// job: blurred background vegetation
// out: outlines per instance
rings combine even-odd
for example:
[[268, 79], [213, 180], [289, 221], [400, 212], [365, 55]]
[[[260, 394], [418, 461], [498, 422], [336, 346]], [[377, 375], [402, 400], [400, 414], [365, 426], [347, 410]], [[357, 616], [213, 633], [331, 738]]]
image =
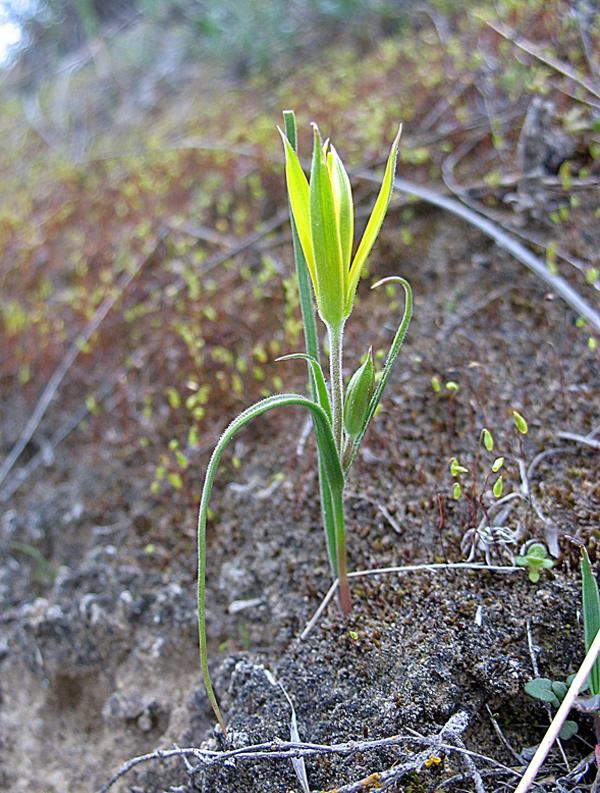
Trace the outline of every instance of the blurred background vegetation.
[[[198, 476], [188, 477], [188, 467], [208, 453], [231, 412], [302, 377], [302, 369], [270, 364], [276, 355], [299, 347], [301, 330], [292, 273], [279, 140], [275, 129], [283, 108], [294, 107], [299, 115], [301, 151], [309, 151], [308, 121], [317, 120], [351, 167], [379, 167], [400, 120], [404, 122], [400, 172], [409, 179], [453, 193], [527, 241], [546, 262], [595, 299], [599, 288], [597, 239], [584, 231], [598, 215], [597, 186], [600, 157], [600, 18], [592, 3], [561, 0], [472, 0], [468, 2], [389, 0], [169, 0], [17, 0], [1, 4], [4, 62], [1, 73], [0, 316], [0, 403], [5, 416], [1, 446], [8, 454], [55, 372], [63, 374], [17, 465], [47, 464], [60, 444], [77, 429], [79, 443], [102, 441], [135, 470], [134, 480], [173, 514], [174, 505], [190, 511], [198, 496]], [[398, 198], [379, 250], [392, 252], [397, 272], [412, 268], [414, 204]], [[373, 185], [356, 179], [359, 224], [373, 201]], [[26, 480], [11, 471], [0, 485], [9, 496]]]

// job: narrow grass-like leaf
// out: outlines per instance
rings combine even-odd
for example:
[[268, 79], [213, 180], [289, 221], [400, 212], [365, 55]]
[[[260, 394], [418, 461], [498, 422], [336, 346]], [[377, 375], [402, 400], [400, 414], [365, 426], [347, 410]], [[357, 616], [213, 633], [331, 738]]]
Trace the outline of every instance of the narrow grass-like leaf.
[[[600, 627], [600, 598], [597, 581], [593, 573], [586, 547], [582, 547], [581, 569], [582, 577], [582, 601], [585, 645], [587, 653], [590, 648]], [[590, 675], [590, 691], [593, 696], [600, 695], [600, 659], [597, 659], [592, 668]]]
[[[304, 331], [306, 351], [311, 358], [319, 360], [319, 345], [316, 327], [316, 323], [309, 272], [298, 235], [292, 211], [290, 217], [292, 232], [294, 256]], [[319, 447], [318, 458], [319, 484], [321, 515], [326, 539], [326, 543], [331, 572], [333, 577], [337, 576], [337, 563], [335, 525], [331, 494]], [[297, 150], [297, 131], [294, 111], [288, 110], [283, 112], [286, 135], [293, 149]], [[310, 388], [313, 401], [318, 401], [318, 387], [309, 361], [308, 365]]]
[[[300, 298], [301, 311], [304, 329], [306, 353], [319, 361], [319, 347], [309, 271], [299, 238], [296, 224], [292, 213], [290, 210], [290, 221], [292, 230], [294, 258]], [[294, 111], [288, 110], [283, 112], [284, 123], [286, 136], [295, 152], [297, 148], [297, 131]], [[311, 374], [310, 378], [311, 384], [311, 392], [315, 402], [317, 398]], [[312, 367], [309, 366], [309, 374]]]
[[339, 219], [339, 229], [344, 271], [349, 272], [351, 260], [354, 235], [354, 215], [352, 193], [350, 181], [344, 165], [332, 144], [328, 159], [328, 164], [333, 191], [336, 212]]
[[320, 363], [312, 356], [306, 353], [294, 353], [278, 357], [276, 361], [282, 361], [299, 359], [306, 360], [310, 365], [315, 382], [317, 393], [317, 401], [327, 414], [330, 421], [332, 417], [329, 396], [323, 372]]
[[352, 443], [344, 468], [344, 472], [347, 477], [363, 438], [379, 404], [408, 329], [412, 315], [413, 302], [411, 285], [403, 278], [399, 276], [391, 276], [382, 279], [372, 286], [373, 289], [388, 283], [401, 283], [405, 293], [405, 302], [403, 316], [391, 345], [378, 386], [371, 400], [370, 406], [361, 431]]
[[387, 211], [392, 193], [396, 167], [399, 142], [403, 125], [400, 125], [397, 135], [392, 145], [388, 159], [380, 191], [350, 269], [347, 287], [345, 313], [346, 317], [350, 314], [358, 282], [365, 263], [377, 238]]
[[304, 396], [288, 393], [269, 397], [251, 406], [244, 411], [227, 427], [216, 446], [209, 462], [204, 481], [198, 517], [198, 574], [197, 587], [199, 644], [202, 673], [208, 697], [216, 717], [225, 732], [225, 725], [211, 682], [208, 665], [205, 612], [206, 547], [206, 526], [209, 501], [221, 458], [226, 448], [234, 436], [249, 423], [260, 415], [277, 408], [289, 406], [298, 406], [307, 408], [312, 413], [320, 453], [331, 494], [335, 514], [336, 505], [341, 503], [344, 479], [333, 436], [330, 421], [325, 411], [316, 403]]
[[346, 284], [346, 274], [342, 264], [341, 242], [330, 175], [322, 149], [320, 133], [314, 124], [314, 146], [309, 191], [310, 221], [317, 282], [317, 304], [322, 319], [330, 326], [341, 327], [344, 317], [344, 299]]
[[286, 164], [285, 168], [289, 199], [293, 217], [305, 259], [317, 297], [319, 292], [315, 266], [315, 258], [312, 241], [309, 202], [309, 186], [308, 181], [303, 171], [297, 155], [285, 134], [278, 128], [282, 138], [284, 146]]

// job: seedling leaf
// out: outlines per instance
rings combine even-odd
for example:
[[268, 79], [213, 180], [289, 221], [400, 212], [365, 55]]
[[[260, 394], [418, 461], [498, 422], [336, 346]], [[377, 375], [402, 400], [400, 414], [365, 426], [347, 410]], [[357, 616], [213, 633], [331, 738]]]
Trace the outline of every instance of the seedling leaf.
[[[584, 633], [586, 652], [589, 650], [600, 627], [600, 597], [596, 580], [594, 576], [586, 547], [582, 547], [581, 569], [582, 577], [582, 598]], [[590, 689], [593, 696], [600, 694], [600, 660], [597, 660], [592, 668], [590, 675]]]
[[564, 721], [564, 723], [559, 733], [559, 738], [562, 740], [568, 740], [574, 736], [578, 731], [578, 727], [577, 723], [571, 720]]

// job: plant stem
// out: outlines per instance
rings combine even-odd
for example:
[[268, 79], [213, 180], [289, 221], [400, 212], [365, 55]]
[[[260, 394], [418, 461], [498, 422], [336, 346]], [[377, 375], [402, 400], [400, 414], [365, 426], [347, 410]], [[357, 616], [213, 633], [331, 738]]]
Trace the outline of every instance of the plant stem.
[[339, 603], [342, 614], [345, 616], [350, 613], [352, 606], [351, 596], [348, 579], [347, 566], [345, 543], [345, 528], [343, 504], [343, 494], [341, 490], [336, 493], [332, 493], [332, 499], [334, 512], [336, 532], [337, 560], [337, 567]]
[[330, 379], [333, 425], [333, 436], [340, 460], [342, 460], [343, 440], [343, 372], [342, 368], [343, 348], [343, 323], [337, 327], [328, 326], [330, 365]]

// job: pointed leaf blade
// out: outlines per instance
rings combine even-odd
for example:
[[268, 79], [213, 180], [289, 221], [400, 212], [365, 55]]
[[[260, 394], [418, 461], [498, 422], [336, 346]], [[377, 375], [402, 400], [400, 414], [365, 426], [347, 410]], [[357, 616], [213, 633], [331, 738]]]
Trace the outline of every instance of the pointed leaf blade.
[[298, 235], [316, 295], [318, 296], [318, 287], [315, 269], [315, 261], [311, 233], [309, 201], [309, 184], [300, 164], [298, 157], [285, 134], [279, 129], [284, 146], [286, 164], [285, 169], [289, 200]]
[[249, 407], [230, 423], [219, 440], [210, 459], [205, 476], [199, 510], [197, 529], [198, 559], [197, 593], [199, 646], [202, 674], [207, 694], [215, 715], [225, 733], [226, 727], [213, 688], [208, 665], [208, 653], [205, 613], [206, 575], [206, 528], [210, 498], [223, 453], [235, 435], [254, 419], [271, 410], [289, 406], [298, 406], [307, 408], [313, 416], [315, 432], [321, 460], [333, 502], [341, 499], [344, 482], [344, 477], [337, 451], [330, 422], [326, 413], [319, 405], [308, 398], [297, 394], [287, 393], [268, 397]]
[[332, 144], [328, 161], [337, 215], [338, 215], [343, 267], [345, 271], [349, 273], [354, 234], [354, 217], [352, 191], [350, 181], [345, 168], [335, 148]]
[[314, 124], [314, 147], [309, 190], [310, 222], [317, 282], [318, 286], [317, 303], [322, 319], [331, 326], [339, 327], [344, 317], [345, 273], [342, 264], [340, 236], [330, 175], [322, 149], [320, 133]]

